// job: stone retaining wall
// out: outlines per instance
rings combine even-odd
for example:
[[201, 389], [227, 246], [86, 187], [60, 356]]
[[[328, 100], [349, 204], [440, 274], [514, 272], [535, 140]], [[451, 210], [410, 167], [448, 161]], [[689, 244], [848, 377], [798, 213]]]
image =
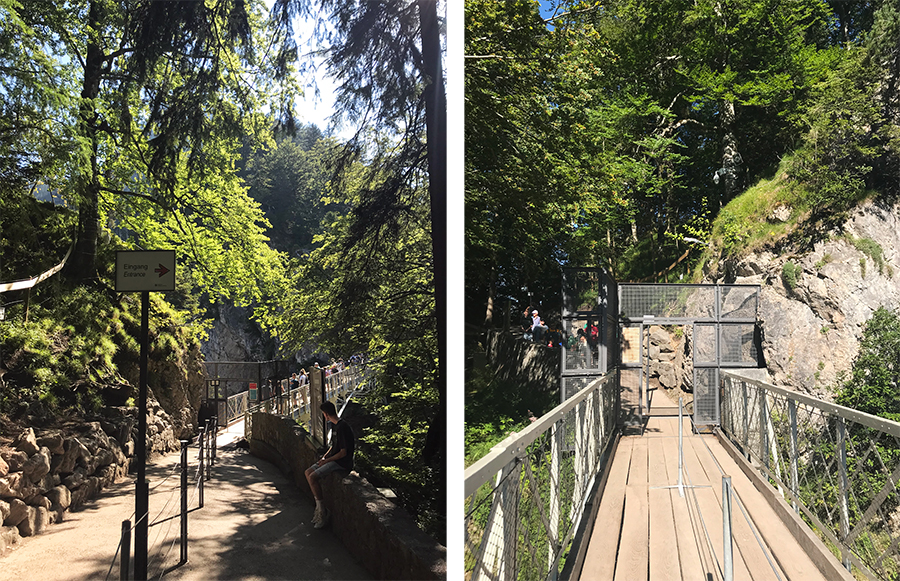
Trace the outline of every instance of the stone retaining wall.
[[[395, 505], [379, 493], [370, 483], [355, 472], [348, 475], [332, 474], [322, 480], [324, 502], [332, 514], [332, 523], [352, 523], [352, 526], [331, 526], [334, 533], [375, 578], [397, 580], [429, 580], [446, 578], [446, 549], [418, 528], [413, 520], [404, 509]], [[250, 442], [251, 453], [274, 463], [306, 494], [313, 498], [304, 473], [318, 458], [315, 448], [306, 432], [288, 417], [255, 412], [252, 419], [253, 433]]]
[[[98, 494], [104, 488], [126, 476], [132, 464], [137, 432], [137, 408], [106, 408], [97, 421], [73, 423], [60, 428], [44, 430], [25, 429], [7, 445], [0, 446], [0, 555], [4, 554], [24, 537], [46, 532], [50, 524], [63, 521], [67, 512], [78, 507]], [[148, 457], [180, 449], [169, 418], [156, 402], [149, 402], [147, 447]]]

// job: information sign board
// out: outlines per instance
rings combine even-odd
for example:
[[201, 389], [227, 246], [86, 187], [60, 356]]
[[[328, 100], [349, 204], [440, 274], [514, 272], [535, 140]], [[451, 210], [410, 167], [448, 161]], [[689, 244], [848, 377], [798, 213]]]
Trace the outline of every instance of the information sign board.
[[257, 385], [256, 383], [249, 383], [249, 400], [252, 401], [257, 401], [258, 398]]
[[116, 283], [115, 288], [117, 292], [162, 291], [175, 291], [175, 250], [156, 250], [154, 251], [116, 251]]

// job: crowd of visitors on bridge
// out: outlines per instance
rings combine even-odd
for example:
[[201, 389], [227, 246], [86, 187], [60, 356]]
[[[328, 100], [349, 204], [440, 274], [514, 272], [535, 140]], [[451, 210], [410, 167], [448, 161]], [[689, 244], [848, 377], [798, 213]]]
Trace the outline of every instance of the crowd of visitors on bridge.
[[565, 342], [565, 345], [569, 358], [573, 358], [569, 364], [570, 367], [585, 368], [591, 368], [596, 357], [599, 340], [599, 330], [596, 321], [585, 321], [580, 327], [577, 323], [568, 334], [565, 330], [552, 329], [547, 325], [537, 309], [528, 304], [522, 315], [523, 338], [528, 341], [551, 348], [561, 348]]

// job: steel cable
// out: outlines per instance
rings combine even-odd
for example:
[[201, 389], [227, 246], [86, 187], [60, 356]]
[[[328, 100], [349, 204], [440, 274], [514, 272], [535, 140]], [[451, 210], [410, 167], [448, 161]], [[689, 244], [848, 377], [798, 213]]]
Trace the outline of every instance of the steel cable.
[[[782, 578], [773, 562], [769, 551], [758, 534], [758, 530], [750, 518], [736, 489], [732, 488], [732, 493], [737, 502], [739, 507], [759, 546], [766, 558], [772, 570], [775, 574], [779, 581], [782, 581]], [[724, 471], [720, 464], [704, 439], [700, 439], [719, 471], [721, 476], [725, 475]], [[696, 434], [696, 425], [694, 425], [693, 418], [689, 416], [689, 418]]]

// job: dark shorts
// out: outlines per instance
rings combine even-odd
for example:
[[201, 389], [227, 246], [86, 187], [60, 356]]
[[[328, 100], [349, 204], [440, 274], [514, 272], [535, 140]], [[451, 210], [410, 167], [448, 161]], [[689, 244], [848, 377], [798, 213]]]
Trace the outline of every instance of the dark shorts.
[[314, 469], [315, 476], [320, 479], [329, 474], [336, 471], [342, 470], [346, 472], [350, 472], [348, 470], [336, 462], [328, 462], [321, 466], [319, 466], [315, 462], [310, 468]]

